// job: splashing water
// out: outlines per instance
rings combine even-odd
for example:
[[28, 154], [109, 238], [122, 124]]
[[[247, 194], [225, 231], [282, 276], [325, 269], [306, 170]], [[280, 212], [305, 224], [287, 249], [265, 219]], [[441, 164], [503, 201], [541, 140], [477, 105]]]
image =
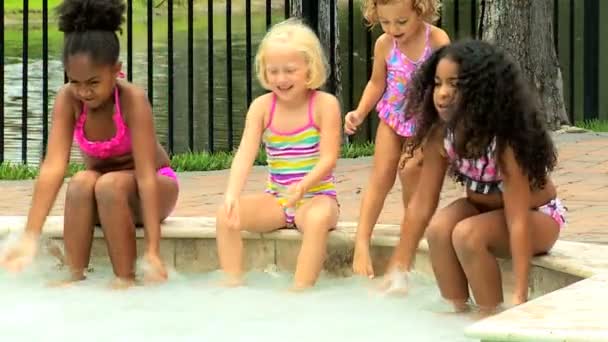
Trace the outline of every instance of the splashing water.
[[292, 282], [292, 275], [282, 272], [271, 266], [263, 272], [247, 274], [247, 287], [233, 288], [217, 287], [222, 275], [219, 271], [203, 274], [181, 274], [170, 269], [169, 282], [158, 286], [136, 286], [124, 291], [109, 290], [108, 284], [113, 277], [110, 267], [95, 266], [86, 280], [65, 288], [50, 288], [46, 284], [63, 276], [57, 269], [57, 259], [48, 256], [40, 258], [21, 275], [13, 276], [0, 269], [0, 291], [2, 298], [0, 309], [0, 335], [4, 341], [147, 341], [316, 341], [370, 341], [375, 338], [384, 341], [468, 341], [463, 334], [463, 328], [472, 322], [462, 316], [438, 314], [445, 309], [434, 284], [429, 279], [417, 274], [409, 275], [411, 289], [406, 297], [385, 296], [376, 292], [369, 280], [361, 278], [333, 278], [324, 275], [312, 290], [300, 294], [287, 291]]

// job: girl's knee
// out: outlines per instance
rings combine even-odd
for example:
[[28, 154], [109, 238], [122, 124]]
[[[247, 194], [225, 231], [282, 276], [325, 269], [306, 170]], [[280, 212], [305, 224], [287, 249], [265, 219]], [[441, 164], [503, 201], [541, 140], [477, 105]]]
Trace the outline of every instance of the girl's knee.
[[470, 256], [486, 247], [478, 232], [478, 229], [483, 229], [483, 227], [475, 227], [470, 220], [463, 220], [456, 225], [452, 233], [452, 243], [456, 252], [460, 258]]
[[306, 216], [303, 217], [306, 228], [318, 229], [322, 231], [328, 231], [336, 226], [338, 213], [336, 200], [332, 198], [324, 196], [315, 199], [315, 204], [306, 211]]
[[432, 220], [426, 230], [426, 238], [428, 243], [431, 248], [435, 246], [444, 246], [452, 241], [451, 227], [447, 227], [439, 222]]
[[86, 170], [84, 171], [80, 171], [73, 176], [70, 180], [66, 192], [66, 200], [73, 200], [78, 201], [87, 200], [93, 198], [94, 191], [96, 183], [100, 175], [94, 171]]
[[372, 168], [372, 172], [374, 176], [383, 177], [395, 177], [399, 166], [399, 158], [397, 157], [394, 158], [389, 156], [379, 156], [374, 159], [374, 163]]
[[99, 177], [95, 185], [94, 191], [97, 202], [102, 205], [107, 204], [114, 204], [122, 200], [128, 199], [128, 190], [129, 186], [124, 176], [112, 173], [108, 173]]
[[[220, 231], [229, 229], [228, 225], [228, 221], [229, 221], [227, 212], [226, 207], [223, 203], [218, 209], [216, 213], [216, 230]], [[240, 230], [240, 226], [238, 227], [234, 227], [230, 230]]]

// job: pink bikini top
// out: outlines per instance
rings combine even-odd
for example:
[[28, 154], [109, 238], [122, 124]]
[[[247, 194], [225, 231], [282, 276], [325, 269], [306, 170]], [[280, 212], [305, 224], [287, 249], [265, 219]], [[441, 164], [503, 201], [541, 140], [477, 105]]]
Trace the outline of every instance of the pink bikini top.
[[116, 87], [114, 91], [114, 96], [115, 108], [113, 118], [116, 128], [116, 132], [115, 136], [107, 140], [97, 141], [91, 141], [86, 138], [84, 130], [84, 125], [86, 121], [87, 113], [86, 105], [83, 105], [82, 111], [77, 120], [74, 132], [74, 138], [83, 153], [93, 158], [104, 159], [125, 155], [132, 151], [132, 143], [129, 130], [124, 121], [120, 107], [118, 88]]

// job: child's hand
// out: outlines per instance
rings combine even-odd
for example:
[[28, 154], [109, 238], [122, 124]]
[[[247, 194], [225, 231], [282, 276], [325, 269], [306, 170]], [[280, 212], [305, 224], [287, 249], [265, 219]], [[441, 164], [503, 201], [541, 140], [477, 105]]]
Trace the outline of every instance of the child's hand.
[[235, 197], [226, 194], [224, 205], [228, 228], [238, 230], [240, 227], [239, 206], [238, 201]]
[[348, 113], [345, 117], [344, 129], [346, 134], [351, 135], [357, 132], [357, 128], [362, 122], [363, 120], [363, 115], [359, 112], [355, 110]]
[[370, 278], [374, 278], [374, 272], [372, 262], [369, 251], [369, 244], [365, 242], [361, 242], [357, 241], [355, 245], [354, 255], [353, 260], [353, 272], [358, 275], [365, 276]]
[[27, 233], [23, 233], [17, 240], [8, 243], [3, 251], [0, 251], [0, 265], [11, 272], [20, 272], [32, 262], [36, 254], [38, 247], [38, 237]]
[[294, 208], [302, 197], [303, 197], [304, 193], [304, 191], [300, 183], [295, 183], [297, 184], [293, 184], [288, 188], [287, 192], [289, 196], [286, 204], [284, 205], [288, 208]]
[[390, 295], [406, 295], [409, 289], [408, 278], [409, 273], [405, 272], [394, 269], [386, 273], [380, 283], [379, 290], [384, 293]]
[[155, 253], [147, 253], [144, 257], [144, 282], [147, 284], [154, 284], [163, 282], [168, 279], [168, 274], [164, 265], [159, 255]]

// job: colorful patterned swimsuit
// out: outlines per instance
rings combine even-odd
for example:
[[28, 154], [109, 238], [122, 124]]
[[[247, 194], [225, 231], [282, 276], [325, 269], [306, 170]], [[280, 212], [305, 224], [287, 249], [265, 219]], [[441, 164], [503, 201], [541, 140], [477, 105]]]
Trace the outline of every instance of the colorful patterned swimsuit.
[[285, 208], [289, 195], [287, 191], [290, 185], [299, 183], [315, 166], [318, 162], [320, 157], [320, 128], [314, 123], [313, 108], [313, 100], [315, 96], [314, 90], [310, 97], [308, 107], [308, 123], [301, 128], [288, 132], [280, 132], [272, 127], [277, 98], [273, 93], [273, 97], [268, 122], [263, 134], [263, 140], [267, 156], [267, 161], [269, 173], [266, 192], [275, 196], [284, 210], [287, 227], [294, 227], [295, 210], [306, 200], [318, 195], [323, 195], [336, 198], [336, 192], [333, 172], [326, 176], [322, 181], [310, 188], [296, 205], [296, 208]]
[[[449, 161], [458, 181], [468, 189], [481, 194], [487, 194], [501, 192], [503, 191], [503, 179], [498, 166], [495, 155], [496, 147], [496, 138], [492, 141], [485, 155], [478, 159], [468, 159], [459, 157], [456, 152], [455, 147], [455, 139], [452, 131], [448, 131], [444, 140], [444, 147]], [[549, 216], [562, 228], [566, 225], [565, 213], [566, 215], [566, 210], [559, 198], [556, 197], [549, 202], [537, 208], [537, 210]]]
[[405, 118], [406, 95], [409, 83], [414, 73], [421, 64], [433, 53], [430, 44], [430, 25], [425, 24], [426, 28], [425, 48], [422, 55], [418, 61], [413, 61], [403, 54], [399, 49], [397, 40], [393, 40], [393, 46], [386, 60], [387, 75], [385, 92], [376, 107], [380, 119], [395, 131], [399, 135], [405, 137], [410, 137], [414, 135], [415, 129], [415, 118], [411, 117]]

